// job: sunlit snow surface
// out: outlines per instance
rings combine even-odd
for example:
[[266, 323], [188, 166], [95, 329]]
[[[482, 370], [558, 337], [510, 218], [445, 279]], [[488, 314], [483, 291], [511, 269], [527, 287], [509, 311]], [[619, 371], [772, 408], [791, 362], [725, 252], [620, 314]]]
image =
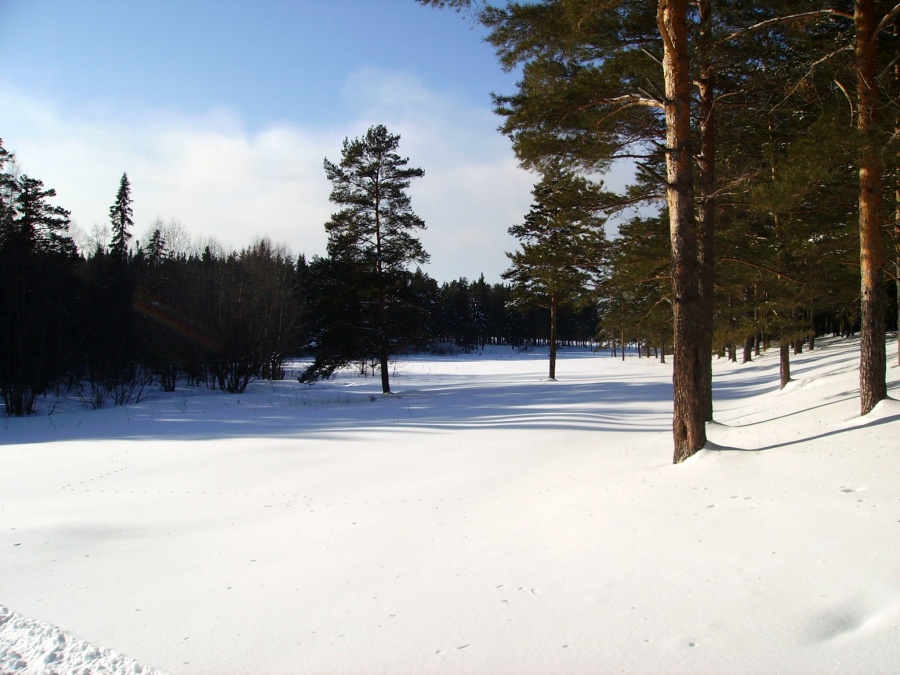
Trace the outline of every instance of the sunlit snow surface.
[[[709, 425], [710, 447], [680, 466], [671, 465], [671, 367], [652, 360], [564, 349], [555, 382], [546, 380], [546, 354], [497, 349], [477, 355], [400, 358], [392, 373], [393, 396], [381, 396], [379, 379], [348, 372], [311, 388], [293, 381], [256, 383], [238, 397], [187, 388], [125, 407], [90, 411], [77, 401], [42, 402], [38, 416], [0, 421], [0, 672], [95, 672], [242, 673], [499, 673], [722, 672], [900, 673], [900, 401], [885, 400], [866, 418], [858, 418], [858, 341], [827, 340], [792, 360], [793, 383], [779, 392], [777, 350], [745, 365], [715, 362], [716, 422]], [[893, 399], [900, 398], [900, 371], [887, 371]]]

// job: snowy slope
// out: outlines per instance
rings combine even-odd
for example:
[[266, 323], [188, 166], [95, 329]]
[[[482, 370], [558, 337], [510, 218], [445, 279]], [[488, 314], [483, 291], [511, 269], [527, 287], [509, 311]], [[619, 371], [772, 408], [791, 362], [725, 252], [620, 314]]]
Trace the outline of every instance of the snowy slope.
[[[25, 653], [34, 640], [16, 626], [33, 619], [50, 650], [54, 640], [89, 640], [169, 673], [454, 673], [721, 672], [900, 673], [900, 401], [886, 400], [867, 418], [858, 418], [856, 341], [828, 341], [793, 360], [794, 383], [777, 390], [777, 352], [745, 365], [716, 362], [716, 422], [709, 426], [710, 447], [680, 466], [671, 465], [671, 369], [654, 360], [563, 351], [556, 382], [546, 380], [546, 355], [499, 350], [481, 355], [409, 358], [396, 364], [393, 396], [381, 397], [379, 381], [349, 373], [311, 388], [293, 382], [259, 383], [238, 397], [184, 390], [125, 408], [91, 411], [61, 401], [50, 415], [3, 420], [0, 451], [0, 604], [17, 613], [0, 625], [0, 671], [46, 672], [46, 651]], [[83, 649], [58, 650], [52, 666], [60, 672], [105, 672]], [[890, 369], [891, 396], [900, 398], [897, 368]], [[134, 663], [122, 661], [117, 672], [135, 672]]]

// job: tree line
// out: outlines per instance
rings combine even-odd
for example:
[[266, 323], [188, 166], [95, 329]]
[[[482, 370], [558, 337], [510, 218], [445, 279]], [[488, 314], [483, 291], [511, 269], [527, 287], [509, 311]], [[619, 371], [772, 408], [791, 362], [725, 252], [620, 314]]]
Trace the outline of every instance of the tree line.
[[[347, 314], [347, 303], [353, 295], [359, 308], [369, 305], [373, 284], [363, 271], [335, 270], [343, 264], [334, 253], [309, 260], [263, 238], [240, 251], [226, 251], [214, 242], [198, 247], [179, 228], [156, 222], [143, 242], [133, 240], [132, 185], [124, 173], [110, 208], [109, 238], [80, 251], [70, 235], [70, 212], [54, 203], [57, 192], [18, 170], [14, 156], [0, 144], [0, 388], [6, 413], [19, 416], [33, 413], [41, 395], [70, 393], [94, 408], [138, 401], [154, 386], [171, 393], [179, 384], [239, 393], [255, 378], [278, 380], [286, 377], [288, 360], [305, 355], [316, 358], [317, 367], [303, 374], [307, 382], [331, 372], [321, 366], [356, 362], [365, 371], [373, 361], [379, 365], [381, 354], [358, 337], [368, 331], [364, 316]], [[546, 310], [514, 306], [511, 285], [462, 278], [440, 284], [421, 270], [399, 266], [392, 281], [401, 321], [394, 317], [389, 327], [390, 355], [423, 348], [444, 352], [468, 351], [492, 344], [526, 348], [549, 340]], [[597, 317], [591, 309], [563, 313], [559, 335], [566, 341], [586, 343], [593, 338]]]
[[886, 326], [897, 314], [889, 306], [888, 293], [900, 267], [900, 60], [900, 6], [892, 0], [771, 0], [716, 3], [710, 0], [547, 0], [490, 4], [479, 0], [419, 0], [422, 4], [457, 9], [484, 26], [503, 68], [522, 70], [515, 92], [494, 95], [495, 109], [522, 165], [543, 173], [561, 166], [580, 175], [600, 176], [617, 162], [629, 161], [637, 171], [628, 188], [607, 195], [604, 214], [623, 218], [634, 205], [658, 206], [659, 216], [627, 218], [611, 251], [609, 274], [599, 282], [602, 312], [624, 331], [637, 331], [672, 349], [674, 360], [674, 460], [681, 461], [705, 445], [705, 422], [713, 419], [711, 359], [723, 346], [734, 355], [739, 344], [747, 356], [760, 341], [776, 338], [781, 349], [783, 382], [789, 377], [789, 349], [828, 322], [860, 333], [860, 410], [865, 415], [886, 395]]

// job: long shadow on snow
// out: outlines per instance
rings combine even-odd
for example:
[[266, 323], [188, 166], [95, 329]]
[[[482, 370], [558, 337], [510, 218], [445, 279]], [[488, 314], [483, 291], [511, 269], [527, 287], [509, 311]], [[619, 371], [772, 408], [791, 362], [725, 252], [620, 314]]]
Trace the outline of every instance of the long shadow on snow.
[[466, 383], [453, 383], [411, 390], [388, 397], [334, 387], [303, 397], [293, 388], [281, 394], [234, 397], [220, 394], [200, 395], [180, 400], [161, 398], [119, 408], [9, 420], [5, 431], [0, 429], [0, 444], [42, 443], [69, 440], [208, 440], [255, 437], [290, 438], [339, 438], [361, 431], [401, 430], [416, 432], [435, 432], [471, 429], [521, 429], [611, 431], [665, 431], [670, 429], [672, 392], [671, 383], [612, 380], [592, 382], [540, 382], [482, 385]]
[[[714, 401], [744, 398], [750, 395], [773, 393], [780, 390], [780, 382], [778, 369], [777, 352], [747, 364], [726, 375], [716, 374], [713, 381]], [[792, 358], [791, 369], [792, 381], [802, 380], [804, 375], [815, 373], [817, 379], [843, 374], [859, 366], [854, 362], [848, 362], [846, 355], [840, 352], [835, 353], [828, 350], [827, 346]], [[828, 371], [823, 369], [829, 365]]]
[[900, 414], [896, 414], [854, 425], [832, 430], [818, 434], [756, 448], [743, 448], [720, 445], [709, 441], [704, 448], [712, 451], [733, 452], [760, 452], [784, 448], [807, 443], [822, 439], [840, 435], [852, 431], [900, 422]]

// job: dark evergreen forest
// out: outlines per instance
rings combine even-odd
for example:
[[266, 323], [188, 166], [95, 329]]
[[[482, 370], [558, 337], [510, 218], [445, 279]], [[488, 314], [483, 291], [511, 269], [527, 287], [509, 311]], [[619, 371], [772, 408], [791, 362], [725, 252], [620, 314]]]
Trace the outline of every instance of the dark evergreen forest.
[[[69, 212], [54, 203], [56, 192], [37, 179], [16, 173], [14, 156], [3, 150], [0, 239], [0, 386], [8, 415], [32, 414], [40, 395], [70, 393], [94, 408], [137, 401], [154, 387], [173, 392], [176, 385], [204, 387], [240, 394], [253, 378], [283, 379], [286, 360], [313, 354], [321, 333], [321, 306], [335, 299], [333, 270], [327, 258], [290, 255], [284, 248], [263, 239], [240, 251], [225, 251], [213, 243], [196, 252], [182, 242], [167, 242], [165, 227], [155, 228], [146, 241], [136, 241], [131, 234], [131, 185], [125, 175], [112, 201], [110, 241], [89, 251], [78, 250], [68, 232]], [[522, 310], [510, 304], [511, 286], [463, 278], [440, 284], [419, 269], [404, 275], [404, 301], [417, 317], [398, 338], [397, 351], [429, 349], [444, 353], [474, 350], [493, 343], [525, 349], [548, 340], [549, 321], [543, 308]], [[560, 333], [563, 342], [590, 343], [598, 321], [595, 307], [562, 313]], [[378, 355], [353, 353], [364, 371]], [[364, 328], [349, 326], [348, 333]]]

